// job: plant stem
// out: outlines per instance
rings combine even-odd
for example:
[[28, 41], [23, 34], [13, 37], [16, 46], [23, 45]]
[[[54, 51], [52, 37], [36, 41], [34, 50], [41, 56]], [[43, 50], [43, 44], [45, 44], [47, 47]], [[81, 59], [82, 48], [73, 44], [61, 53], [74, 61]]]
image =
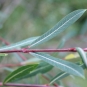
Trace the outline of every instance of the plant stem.
[[[14, 52], [18, 53], [16, 52], [23, 53], [36, 52], [77, 52], [75, 48], [71, 48], [59, 49], [30, 49], [22, 48], [24, 49], [16, 50], [0, 50], [0, 53], [16, 53]], [[87, 48], [82, 49], [87, 52]]]
[[11, 86], [24, 87], [55, 87], [53, 86], [42, 85], [32, 84], [21, 84], [11, 83], [7, 83], [3, 85], [2, 81], [1, 83], [0, 81], [0, 86]]

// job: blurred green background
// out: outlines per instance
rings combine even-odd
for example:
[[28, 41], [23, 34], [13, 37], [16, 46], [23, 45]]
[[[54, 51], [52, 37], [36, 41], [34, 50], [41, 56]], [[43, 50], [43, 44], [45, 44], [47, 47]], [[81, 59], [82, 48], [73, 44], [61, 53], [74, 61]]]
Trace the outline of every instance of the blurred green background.
[[[29, 37], [38, 36], [42, 35], [44, 33], [54, 26], [55, 24], [65, 16], [71, 12], [75, 10], [82, 9], [86, 9], [87, 7], [87, 0], [0, 0], [0, 37], [2, 37], [11, 43], [15, 43], [22, 40], [29, 38]], [[87, 11], [79, 20], [63, 32], [59, 35], [48, 42], [45, 43], [47, 44], [42, 44], [41, 47], [44, 48], [56, 48], [58, 45], [58, 41], [59, 43], [61, 39], [65, 38], [66, 40], [64, 47], [64, 48], [67, 47], [86, 47], [87, 45], [87, 39], [86, 41], [87, 35], [87, 15]], [[79, 79], [76, 83], [75, 80], [71, 81], [69, 77], [68, 79], [67, 77], [67, 81], [69, 79], [70, 82], [68, 83], [65, 81], [67, 85], [64, 87], [86, 87], [87, 83], [86, 82], [87, 80], [83, 81], [85, 80]], [[0, 44], [2, 43], [0, 40]], [[2, 79], [4, 78], [3, 76]], [[1, 44], [0, 46], [2, 46]], [[65, 53], [64, 54], [65, 56]]]

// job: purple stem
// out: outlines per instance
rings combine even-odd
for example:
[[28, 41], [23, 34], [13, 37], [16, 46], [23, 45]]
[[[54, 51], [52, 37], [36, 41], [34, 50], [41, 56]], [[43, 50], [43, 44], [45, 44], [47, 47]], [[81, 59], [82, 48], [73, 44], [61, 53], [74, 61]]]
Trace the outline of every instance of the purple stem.
[[43, 85], [31, 84], [19, 84], [11, 83], [7, 83], [3, 85], [3, 84], [4, 83], [0, 82], [0, 86], [12, 86], [25, 87], [55, 87], [53, 86]]
[[[71, 48], [61, 49], [30, 49], [22, 48], [24, 49], [16, 50], [4, 50], [0, 51], [0, 53], [12, 53], [17, 52], [15, 53], [19, 52], [23, 53], [36, 52], [77, 52], [75, 48]], [[82, 49], [87, 52], [87, 48]]]

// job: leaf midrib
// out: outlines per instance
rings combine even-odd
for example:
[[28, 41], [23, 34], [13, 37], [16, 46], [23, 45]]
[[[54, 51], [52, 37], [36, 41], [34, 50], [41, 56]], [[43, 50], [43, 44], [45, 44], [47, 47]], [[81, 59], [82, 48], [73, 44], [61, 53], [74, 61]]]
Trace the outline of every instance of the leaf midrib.
[[44, 38], [38, 41], [34, 44], [31, 45], [30, 47], [31, 47], [38, 43], [47, 38], [54, 33], [60, 28], [68, 22], [73, 18], [79, 14], [83, 12], [82, 10], [81, 12], [80, 12], [72, 17], [62, 25], [53, 32]]
[[[4, 82], [6, 83], [7, 82], [14, 77], [24, 71], [30, 68], [28, 67], [29, 68], [24, 69], [24, 70], [19, 72], [11, 77]], [[31, 67], [29, 67], [31, 68], [35, 67], [33, 66]], [[31, 71], [30, 70], [30, 72], [31, 72]]]
[[59, 64], [71, 69], [72, 70], [74, 71], [82, 77], [84, 76], [82, 75], [74, 69], [73, 68], [63, 64], [57, 61], [53, 60], [50, 59], [41, 55], [35, 53], [35, 54], [40, 56], [50, 61], [55, 63], [59, 63]]

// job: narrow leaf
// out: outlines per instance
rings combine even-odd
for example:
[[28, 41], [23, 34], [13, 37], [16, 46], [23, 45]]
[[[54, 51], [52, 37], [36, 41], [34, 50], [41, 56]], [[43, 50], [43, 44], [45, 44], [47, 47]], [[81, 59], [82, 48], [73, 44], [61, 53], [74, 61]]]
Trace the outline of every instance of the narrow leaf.
[[43, 73], [42, 74], [47, 72], [51, 70], [53, 67], [53, 66], [45, 62], [41, 62], [38, 67], [29, 74], [28, 75], [29, 77], [34, 76], [39, 73]]
[[[54, 83], [54, 82], [62, 79], [70, 75], [69, 73], [65, 72], [61, 72], [55, 76], [50, 82], [50, 84]], [[81, 66], [83, 69], [84, 67], [83, 63], [82, 65], [78, 65]]]
[[36, 37], [32, 37], [24, 40], [16, 43], [14, 44], [8, 45], [10, 46], [5, 46], [0, 48], [0, 51], [5, 50], [7, 50], [19, 47], [29, 45], [30, 44], [40, 36]]
[[37, 64], [33, 64], [35, 65], [28, 65], [20, 67], [16, 70], [11, 73], [11, 74], [7, 76], [3, 83], [4, 84], [8, 82], [11, 82], [21, 78], [22, 77], [23, 77], [28, 74], [32, 71], [37, 67]]
[[[65, 42], [65, 39], [61, 39], [61, 41], [59, 43], [57, 48], [55, 49], [60, 49], [64, 46]], [[57, 57], [56, 56], [59, 54], [57, 52], [53, 52], [53, 56]]]
[[[37, 67], [35, 70], [34, 68], [34, 70], [23, 77], [19, 78], [18, 80], [31, 77], [36, 75], [40, 73], [42, 73], [42, 74], [47, 72], [51, 70], [53, 67], [53, 66], [45, 62], [41, 62]], [[16, 79], [16, 81], [17, 81], [17, 80]]]
[[84, 23], [80, 32], [81, 35], [84, 35], [87, 31], [87, 18], [85, 22], [86, 23]]
[[56, 80], [60, 80], [68, 76], [69, 74], [66, 72], [61, 72], [55, 76], [50, 82], [50, 84], [54, 83]]
[[44, 34], [42, 35], [37, 39], [33, 42], [32, 43], [30, 47], [33, 47], [47, 41], [51, 39], [63, 31], [76, 21], [81, 17], [86, 10], [87, 9], [82, 9], [74, 11], [65, 17], [61, 20], [51, 29]]
[[84, 74], [83, 69], [79, 66], [75, 64], [61, 59], [53, 57], [48, 54], [41, 53], [37, 52], [39, 53], [30, 53], [34, 56], [37, 57], [50, 64], [56, 67], [57, 67], [62, 70], [70, 74], [77, 76], [83, 77], [84, 79]]

